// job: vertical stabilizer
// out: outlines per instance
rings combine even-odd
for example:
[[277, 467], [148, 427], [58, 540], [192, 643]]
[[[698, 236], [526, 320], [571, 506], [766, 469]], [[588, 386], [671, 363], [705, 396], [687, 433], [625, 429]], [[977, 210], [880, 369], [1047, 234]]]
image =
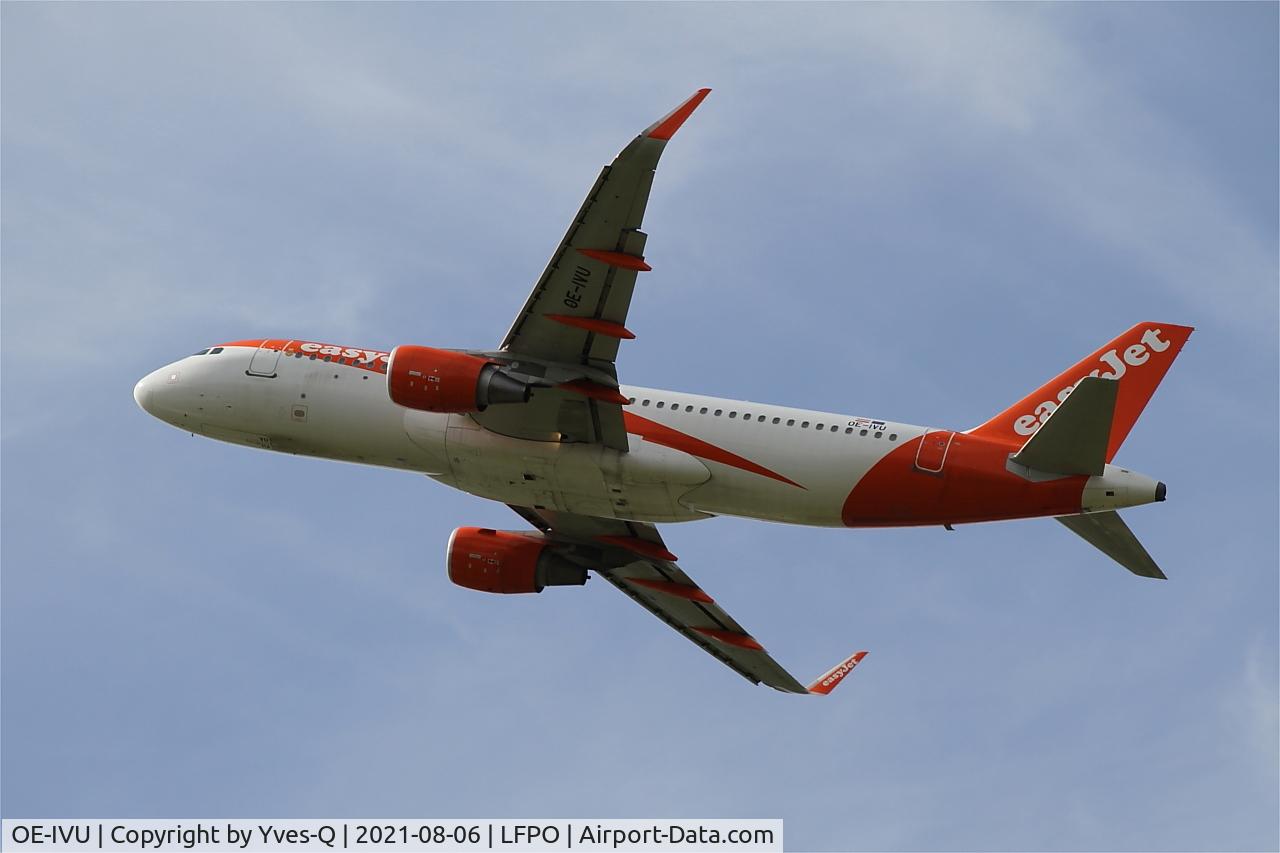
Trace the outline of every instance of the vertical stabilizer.
[[1146, 322], [1138, 324], [988, 421], [970, 431], [971, 434], [1004, 441], [1012, 445], [1022, 445], [1044, 425], [1082, 379], [1092, 377], [1115, 380], [1118, 384], [1115, 406], [1104, 461], [1110, 462], [1193, 330], [1189, 327], [1163, 323]]

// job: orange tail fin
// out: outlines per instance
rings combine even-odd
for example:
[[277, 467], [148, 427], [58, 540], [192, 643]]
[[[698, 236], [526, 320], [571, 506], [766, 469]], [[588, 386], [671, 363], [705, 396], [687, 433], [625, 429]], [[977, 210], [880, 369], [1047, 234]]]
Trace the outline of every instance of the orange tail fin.
[[1117, 380], [1119, 388], [1105, 460], [1111, 461], [1176, 357], [1193, 331], [1191, 327], [1145, 321], [1136, 325], [985, 423], [969, 431], [972, 434], [1020, 445], [1039, 429], [1080, 380], [1088, 376]]

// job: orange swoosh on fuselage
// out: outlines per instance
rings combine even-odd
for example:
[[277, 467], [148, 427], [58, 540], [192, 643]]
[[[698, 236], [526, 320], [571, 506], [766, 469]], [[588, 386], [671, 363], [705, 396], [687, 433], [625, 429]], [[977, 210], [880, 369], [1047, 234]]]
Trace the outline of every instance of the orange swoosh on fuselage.
[[627, 431], [644, 439], [700, 458], [734, 467], [803, 489], [802, 485], [786, 477], [734, 453], [649, 419], [624, 411], [624, 423]]

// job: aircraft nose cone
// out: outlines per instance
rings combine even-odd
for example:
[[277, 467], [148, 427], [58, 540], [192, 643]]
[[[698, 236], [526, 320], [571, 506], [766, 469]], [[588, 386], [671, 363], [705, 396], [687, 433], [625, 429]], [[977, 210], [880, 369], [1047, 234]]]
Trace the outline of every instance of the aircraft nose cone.
[[1167, 489], [1165, 484], [1162, 482], [1158, 482], [1155, 489], [1154, 500], [1157, 502], [1165, 502]]
[[149, 414], [154, 415], [151, 405], [151, 398], [153, 391], [145, 378], [136, 383], [133, 393], [135, 401], [140, 408]]

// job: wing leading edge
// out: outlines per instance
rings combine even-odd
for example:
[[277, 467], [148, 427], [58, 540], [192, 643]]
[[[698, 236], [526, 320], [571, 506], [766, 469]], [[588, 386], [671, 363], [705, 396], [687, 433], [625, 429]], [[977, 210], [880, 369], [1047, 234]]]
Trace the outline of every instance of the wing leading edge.
[[805, 687], [770, 656], [764, 648], [676, 564], [676, 556], [668, 551], [654, 525], [512, 506], [516, 512], [551, 538], [586, 546], [600, 553], [600, 561], [592, 568], [600, 576], [712, 656], [753, 683], [762, 683], [783, 692], [826, 695], [868, 654], [860, 650]]

